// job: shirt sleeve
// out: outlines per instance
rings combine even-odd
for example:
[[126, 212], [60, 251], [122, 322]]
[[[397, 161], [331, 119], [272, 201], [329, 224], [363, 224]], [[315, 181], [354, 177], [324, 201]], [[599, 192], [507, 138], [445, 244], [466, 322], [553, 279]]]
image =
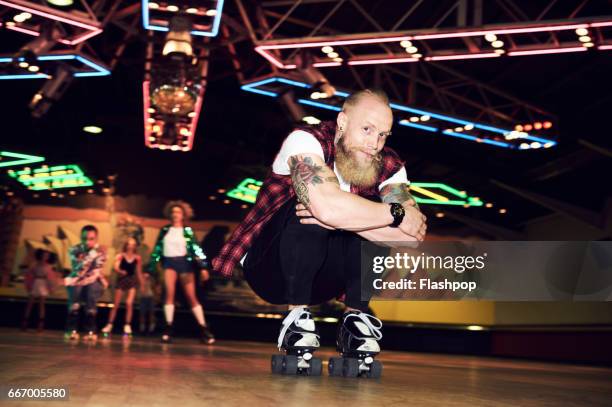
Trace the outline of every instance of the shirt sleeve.
[[318, 155], [324, 160], [324, 154], [321, 145], [314, 135], [303, 130], [295, 130], [287, 136], [282, 145], [280, 150], [275, 159], [272, 165], [272, 169], [275, 174], [282, 175], [289, 175], [290, 171], [288, 163], [288, 158], [294, 155], [310, 153]]
[[379, 187], [379, 192], [384, 187], [387, 185], [394, 184], [405, 184], [410, 185], [410, 181], [407, 178], [407, 173], [405, 168], [404, 166], [399, 170], [392, 176], [386, 180], [381, 183]]

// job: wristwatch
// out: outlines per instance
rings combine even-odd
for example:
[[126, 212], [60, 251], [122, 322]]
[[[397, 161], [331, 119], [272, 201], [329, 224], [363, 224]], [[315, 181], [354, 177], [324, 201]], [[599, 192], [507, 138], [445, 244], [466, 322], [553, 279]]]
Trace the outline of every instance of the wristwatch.
[[405, 210], [403, 206], [399, 203], [390, 203], [390, 212], [394, 219], [394, 220], [389, 226], [394, 228], [398, 227], [401, 223], [403, 219], [405, 214]]

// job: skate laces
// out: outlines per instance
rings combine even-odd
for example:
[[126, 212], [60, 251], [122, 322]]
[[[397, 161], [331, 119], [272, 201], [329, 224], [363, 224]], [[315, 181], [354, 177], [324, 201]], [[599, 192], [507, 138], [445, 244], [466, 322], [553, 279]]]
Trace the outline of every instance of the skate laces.
[[[295, 326], [302, 327], [306, 321], [312, 321], [311, 313], [304, 307], [298, 307], [293, 309], [292, 309], [282, 322], [282, 327], [278, 339], [277, 343], [279, 350], [281, 349], [284, 336], [291, 325], [295, 322]], [[302, 316], [306, 316], [306, 318], [302, 319]]]
[[[382, 334], [381, 330], [382, 326], [382, 321], [372, 315], [362, 312], [357, 313], [349, 313], [344, 316], [345, 321], [350, 317], [356, 318], [360, 321], [365, 324], [376, 340], [380, 340], [382, 338]], [[356, 339], [369, 339], [365, 337], [361, 337], [354, 335]]]

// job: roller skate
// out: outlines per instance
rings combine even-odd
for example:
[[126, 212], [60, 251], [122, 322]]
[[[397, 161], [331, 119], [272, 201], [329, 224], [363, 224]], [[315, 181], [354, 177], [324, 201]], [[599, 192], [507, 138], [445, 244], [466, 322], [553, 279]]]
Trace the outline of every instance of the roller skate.
[[98, 337], [97, 333], [94, 331], [88, 331], [88, 332], [83, 338], [84, 341], [88, 341], [89, 342], [94, 343], [97, 341]]
[[210, 345], [214, 343], [215, 342], [215, 338], [214, 336], [208, 327], [209, 326], [201, 326], [201, 331], [200, 342], [204, 344]]
[[162, 335], [161, 340], [162, 343], [171, 343], [172, 339], [171, 340], [172, 332], [172, 325], [166, 324], [166, 326]]
[[330, 376], [358, 377], [363, 376], [371, 378], [380, 378], [382, 371], [382, 362], [373, 359], [380, 353], [380, 348], [378, 342], [382, 337], [381, 329], [383, 324], [378, 318], [363, 312], [355, 310], [345, 313], [339, 326], [337, 336], [337, 349], [340, 353], [341, 357], [333, 357], [329, 359], [328, 370]]
[[107, 338], [111, 336], [113, 325], [112, 323], [108, 323], [102, 328], [101, 333], [104, 338]]
[[129, 324], [125, 324], [123, 328], [123, 337], [126, 338], [131, 338], [132, 336], [132, 330], [130, 325]]
[[65, 333], [65, 337], [71, 341], [77, 342], [80, 338], [80, 336], [77, 330], [73, 330]]
[[321, 359], [313, 357], [313, 353], [319, 348], [319, 336], [310, 312], [307, 307], [297, 307], [290, 311], [286, 318], [283, 320], [281, 330], [278, 339], [278, 348], [286, 353], [284, 355], [274, 354], [271, 359], [271, 365], [272, 373], [291, 375], [300, 374], [312, 376], [320, 376], [322, 369], [322, 363]]

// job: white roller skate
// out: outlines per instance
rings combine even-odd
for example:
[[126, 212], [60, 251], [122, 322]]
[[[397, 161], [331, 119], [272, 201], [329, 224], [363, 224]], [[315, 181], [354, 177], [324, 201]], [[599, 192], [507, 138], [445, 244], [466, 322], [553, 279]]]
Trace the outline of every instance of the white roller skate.
[[383, 324], [378, 318], [363, 312], [355, 310], [345, 313], [339, 326], [337, 337], [337, 349], [340, 353], [341, 357], [333, 357], [329, 359], [328, 370], [330, 376], [335, 376], [354, 377], [363, 376], [373, 378], [380, 378], [382, 371], [382, 362], [373, 359], [380, 353], [380, 347], [378, 342], [382, 337], [381, 329]]
[[112, 333], [113, 325], [112, 323], [108, 323], [102, 328], [101, 332], [103, 337], [106, 338], [110, 337], [111, 333]]
[[272, 372], [290, 375], [299, 374], [303, 374], [313, 376], [321, 376], [322, 364], [321, 359], [313, 357], [313, 353], [319, 348], [319, 336], [310, 312], [307, 307], [297, 307], [290, 311], [286, 318], [283, 320], [281, 330], [278, 339], [278, 348], [286, 353], [285, 355], [273, 355], [271, 361]]
[[132, 330], [130, 325], [129, 324], [125, 324], [123, 328], [123, 336], [129, 338], [132, 336]]

